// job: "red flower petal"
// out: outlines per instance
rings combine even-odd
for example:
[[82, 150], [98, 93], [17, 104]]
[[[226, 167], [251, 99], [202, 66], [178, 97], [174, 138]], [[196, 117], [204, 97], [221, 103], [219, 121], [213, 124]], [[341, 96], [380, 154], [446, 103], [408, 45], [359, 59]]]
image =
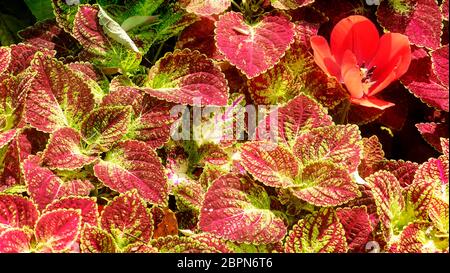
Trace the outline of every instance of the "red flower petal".
[[352, 51], [355, 55], [359, 65], [364, 63], [368, 64], [372, 59], [376, 52], [376, 46], [379, 40], [379, 36], [378, 31], [375, 26], [370, 20], [363, 16], [355, 15], [343, 19], [336, 24], [332, 31], [330, 39], [331, 51], [336, 59], [337, 63], [340, 64], [344, 57], [345, 51], [348, 50]]
[[371, 87], [370, 94], [374, 95], [389, 85], [393, 81], [405, 74], [411, 62], [411, 50], [408, 38], [404, 35], [396, 33], [387, 33], [382, 36], [378, 46], [378, 50], [369, 67], [376, 67], [371, 80], [378, 82]]
[[367, 107], [377, 108], [378, 109], [383, 110], [395, 105], [396, 104], [372, 97], [364, 97], [362, 98], [351, 98], [351, 102], [355, 104]]
[[337, 65], [335, 60], [331, 53], [328, 43], [324, 37], [320, 36], [314, 36], [310, 38], [311, 46], [314, 51], [314, 59], [317, 65], [326, 73], [330, 76], [335, 76], [339, 80], [341, 79], [340, 70], [338, 65]]
[[357, 59], [355, 55], [348, 49], [343, 55], [342, 63], [341, 68], [341, 74], [344, 82], [352, 98], [362, 98], [364, 94], [364, 87], [362, 83], [363, 79], [360, 68], [357, 63]]

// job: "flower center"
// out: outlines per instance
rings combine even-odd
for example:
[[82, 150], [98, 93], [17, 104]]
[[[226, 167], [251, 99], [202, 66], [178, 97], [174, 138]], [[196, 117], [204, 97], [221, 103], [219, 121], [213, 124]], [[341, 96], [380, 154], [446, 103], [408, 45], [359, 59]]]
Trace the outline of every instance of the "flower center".
[[374, 71], [376, 68], [376, 66], [373, 66], [369, 68], [366, 68], [364, 62], [360, 67], [360, 72], [362, 77], [362, 81], [364, 89], [364, 93], [368, 95], [368, 91], [370, 88], [374, 83], [371, 78], [373, 75]]

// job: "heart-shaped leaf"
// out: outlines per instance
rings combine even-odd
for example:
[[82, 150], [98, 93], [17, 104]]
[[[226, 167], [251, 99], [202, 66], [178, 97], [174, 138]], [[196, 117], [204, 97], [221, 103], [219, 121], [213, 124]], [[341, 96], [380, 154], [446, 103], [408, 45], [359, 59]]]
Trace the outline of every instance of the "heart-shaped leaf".
[[93, 109], [94, 105], [94, 100], [90, 88], [84, 80], [62, 63], [52, 58], [41, 53], [37, 53], [32, 62], [32, 71], [36, 73], [32, 81], [31, 87], [27, 97], [25, 115], [27, 122], [37, 129], [46, 132], [51, 133], [62, 127], [69, 127], [78, 128], [85, 115]]
[[318, 161], [306, 165], [301, 171], [301, 175], [295, 179], [294, 183], [290, 187], [293, 195], [307, 202], [317, 206], [335, 206], [340, 205], [356, 198], [359, 196], [359, 192], [357, 184], [353, 181], [346, 170], [342, 167], [331, 162], [323, 161]]
[[128, 105], [133, 107], [133, 112], [126, 136], [129, 139], [144, 141], [153, 148], [159, 148], [170, 139], [170, 126], [175, 120], [177, 116], [171, 116], [170, 111], [173, 106], [171, 103], [154, 98], [137, 89], [128, 87], [118, 87], [113, 89], [111, 93], [104, 97], [102, 101], [102, 105], [107, 106], [107, 105], [124, 106]]
[[117, 146], [107, 153], [104, 159], [94, 166], [94, 175], [107, 186], [121, 193], [124, 193], [130, 190], [136, 189], [139, 195], [146, 201], [156, 204], [165, 205], [167, 201], [168, 191], [167, 179], [161, 162], [156, 152], [143, 142], [128, 140], [129, 141], [120, 142]]
[[20, 228], [27, 227], [33, 229], [36, 222], [38, 218], [38, 212], [35, 205], [29, 200], [23, 197], [15, 195], [10, 195], [0, 194], [0, 233], [8, 228]]
[[123, 194], [113, 200], [106, 206], [102, 212], [100, 222], [103, 229], [113, 235], [115, 242], [119, 248], [121, 248], [138, 241], [148, 242], [152, 236], [153, 232], [153, 221], [144, 201], [139, 196], [136, 191], [131, 191]]
[[347, 252], [348, 248], [346, 241], [345, 233], [344, 229], [335, 212], [332, 208], [323, 208], [318, 211], [305, 217], [298, 222], [289, 233], [285, 243], [285, 252], [290, 253], [317, 253], [322, 252], [330, 253]]
[[252, 182], [241, 179], [233, 174], [229, 174], [221, 177], [214, 181], [208, 190], [206, 194], [200, 216], [199, 225], [201, 230], [212, 233], [222, 238], [234, 241], [251, 243], [256, 244], [265, 244], [280, 241], [286, 233], [286, 227], [281, 219], [276, 216], [270, 209], [270, 199], [264, 188]]
[[[263, 73], [276, 64], [283, 56], [290, 45], [294, 40], [294, 27], [285, 16], [277, 15], [270, 15], [264, 16], [259, 22], [249, 25], [244, 19], [242, 13], [228, 12], [220, 17], [219, 21], [216, 24], [216, 40], [218, 48], [228, 61], [234, 65], [239, 69], [249, 78], [253, 78]], [[274, 37], [269, 39], [266, 37]]]
[[80, 5], [78, 11], [75, 16], [73, 23], [73, 30], [72, 32], [74, 36], [83, 47], [85, 49], [94, 54], [102, 55], [106, 54], [108, 47], [108, 38], [105, 36], [101, 26], [98, 19], [99, 17], [99, 9], [93, 6], [87, 5]]
[[382, 145], [379, 141], [378, 136], [374, 135], [369, 138], [362, 138], [362, 144], [363, 148], [361, 162], [358, 168], [358, 172], [361, 177], [366, 177], [375, 172], [377, 167], [380, 162], [384, 160], [385, 155], [383, 150]]
[[82, 253], [113, 253], [117, 252], [116, 246], [113, 238], [110, 234], [95, 226], [91, 226], [86, 224], [83, 229], [81, 236], [80, 248]]
[[386, 240], [389, 241], [393, 233], [394, 225], [393, 220], [401, 214], [405, 206], [405, 204], [399, 182], [392, 174], [386, 171], [379, 171], [365, 179], [370, 187], [377, 206], [377, 213], [380, 220], [383, 233]]
[[71, 128], [61, 128], [53, 133], [43, 154], [43, 163], [51, 168], [73, 170], [81, 168], [86, 165], [93, 163], [98, 158], [91, 156], [83, 155], [81, 144], [81, 135], [75, 130]]
[[63, 195], [63, 191], [61, 189], [63, 182], [60, 178], [56, 176], [53, 172], [39, 165], [39, 157], [35, 156], [31, 156], [23, 162], [23, 166], [24, 178], [27, 185], [28, 192], [36, 204], [39, 209], [42, 210], [55, 199]]
[[305, 165], [312, 161], [325, 160], [330, 160], [337, 164], [347, 167], [348, 171], [352, 172], [356, 171], [360, 162], [361, 146], [361, 138], [358, 126], [354, 125], [333, 125], [326, 127], [316, 128], [302, 134], [298, 137], [293, 148], [294, 153], [301, 162]]
[[9, 229], [1, 233], [0, 234], [0, 253], [25, 253], [30, 252], [31, 248], [31, 242], [32, 234], [21, 229], [13, 228], [14, 229]]
[[100, 107], [92, 111], [86, 118], [81, 125], [81, 134], [89, 146], [88, 148], [92, 153], [108, 151], [127, 131], [131, 118], [131, 107], [115, 106], [110, 106], [106, 107]]
[[377, 164], [376, 171], [380, 170], [384, 170], [389, 172], [395, 176], [399, 182], [401, 186], [405, 188], [413, 182], [416, 171], [419, 166], [417, 163], [408, 161], [398, 160], [384, 160]]
[[298, 174], [298, 169], [299, 169], [297, 161], [293, 154], [286, 147], [269, 142], [247, 142], [242, 146], [241, 159], [242, 159], [241, 163], [247, 171], [260, 181], [264, 183], [265, 185], [273, 187], [286, 187], [292, 185], [292, 181]]
[[339, 220], [343, 226], [347, 240], [348, 247], [349, 251], [354, 252], [364, 252], [366, 245], [370, 238], [371, 234], [373, 230], [366, 207], [355, 207], [351, 208], [343, 208], [336, 211], [337, 216]]
[[263, 134], [263, 132], [272, 132], [273, 130], [277, 130], [277, 135], [276, 140], [284, 142], [290, 146], [294, 145], [296, 138], [302, 132], [314, 128], [332, 125], [332, 119], [327, 113], [326, 109], [322, 107], [312, 99], [302, 94], [301, 94], [285, 105], [276, 109], [277, 121], [278, 128], [272, 128], [273, 124], [272, 117], [276, 114], [269, 113], [265, 119], [258, 125], [257, 132], [257, 136]]
[[54, 201], [54, 202], [47, 206], [43, 213], [60, 209], [69, 209], [80, 210], [81, 217], [83, 224], [88, 224], [93, 226], [97, 226], [99, 217], [97, 204], [96, 204], [95, 200], [87, 197], [78, 197], [73, 196], [69, 197], [64, 197]]
[[61, 252], [71, 249], [75, 243], [81, 229], [81, 216], [79, 212], [75, 210], [63, 209], [56, 210], [45, 213], [40, 217], [36, 225], [35, 232], [35, 237], [37, 242], [42, 244], [42, 247], [50, 247], [52, 251]]
[[176, 103], [187, 104], [191, 105], [200, 104], [223, 106], [227, 104], [228, 94], [227, 82], [224, 75], [216, 65], [208, 58], [197, 51], [192, 51], [188, 49], [176, 50], [172, 53], [168, 53], [155, 64], [150, 70], [148, 79], [143, 90], [147, 93], [154, 97]]

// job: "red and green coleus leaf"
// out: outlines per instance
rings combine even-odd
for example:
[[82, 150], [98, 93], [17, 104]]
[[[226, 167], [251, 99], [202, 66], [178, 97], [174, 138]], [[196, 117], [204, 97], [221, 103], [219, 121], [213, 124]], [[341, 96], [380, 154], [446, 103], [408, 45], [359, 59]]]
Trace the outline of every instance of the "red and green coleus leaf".
[[432, 52], [431, 53], [431, 57], [433, 69], [437, 77], [441, 82], [444, 86], [449, 87], [449, 46], [448, 44], [440, 47]]
[[32, 249], [31, 245], [32, 233], [28, 230], [17, 228], [6, 229], [8, 230], [0, 232], [0, 253], [29, 253]]
[[81, 134], [87, 145], [86, 150], [92, 153], [106, 152], [127, 133], [132, 114], [132, 109], [128, 106], [104, 106], [96, 109], [89, 113], [89, 114], [84, 120], [81, 125]]
[[315, 128], [309, 131], [302, 133], [296, 140], [296, 142], [293, 148], [294, 154], [304, 165], [308, 164], [309, 162], [321, 160], [330, 160], [335, 163], [346, 167], [350, 173], [356, 171], [360, 162], [362, 146], [360, 132], [357, 125], [333, 125], [328, 127]]
[[169, 140], [170, 136], [170, 127], [177, 117], [171, 116], [170, 111], [172, 104], [152, 97], [135, 88], [127, 87], [117, 87], [119, 88], [114, 88], [112, 92], [103, 98], [102, 103], [103, 106], [113, 105], [118, 106], [132, 106], [133, 112], [130, 122], [128, 126], [128, 130], [125, 137], [129, 139], [144, 141], [153, 148], [159, 148]]
[[0, 135], [0, 149], [7, 145], [10, 141], [14, 139], [14, 138], [18, 132], [18, 130], [17, 129], [13, 129], [5, 132], [1, 132]]
[[185, 8], [188, 12], [193, 13], [200, 16], [208, 16], [216, 14], [219, 14], [223, 12], [231, 6], [231, 0], [189, 0], [189, 2]]
[[98, 220], [99, 216], [98, 209], [95, 199], [86, 197], [68, 196], [70, 197], [63, 197], [55, 201], [46, 207], [44, 213], [47, 212], [56, 210], [61, 209], [70, 209], [79, 210], [81, 215], [83, 224], [88, 224], [94, 226], [98, 226]]
[[26, 43], [32, 45], [41, 49], [45, 48], [49, 50], [55, 50], [59, 56], [73, 56], [78, 53], [79, 45], [76, 41], [70, 34], [66, 32], [57, 24], [56, 20], [52, 19], [46, 19], [38, 22], [32, 26], [26, 28], [18, 32], [18, 34], [22, 39]]
[[383, 150], [382, 145], [379, 141], [378, 136], [374, 135], [369, 138], [362, 138], [362, 156], [360, 165], [358, 167], [358, 172], [361, 177], [365, 177], [370, 175], [375, 172], [378, 164], [385, 159], [384, 157], [385, 155]]
[[201, 230], [217, 235], [218, 237], [234, 241], [257, 244], [265, 244], [280, 241], [286, 233], [286, 227], [282, 219], [277, 217], [270, 209], [270, 199], [264, 188], [251, 181], [236, 176], [232, 174], [228, 174], [215, 180], [208, 190], [205, 197], [201, 211], [199, 225]]
[[23, 173], [21, 170], [21, 164], [30, 154], [34, 154], [44, 149], [48, 139], [48, 135], [33, 128], [23, 128], [10, 143], [3, 155], [0, 149], [0, 155], [3, 156], [3, 168], [0, 172], [0, 188], [7, 187], [20, 184], [24, 185]]
[[11, 60], [11, 49], [8, 47], [0, 47], [0, 75], [6, 71], [7, 71], [8, 68]]
[[[315, 69], [314, 62], [307, 48], [294, 43], [281, 60], [272, 68], [266, 72], [248, 80], [247, 83], [248, 87], [248, 91], [255, 103], [260, 104], [274, 105], [288, 102], [299, 94], [306, 91], [306, 74]], [[312, 86], [310, 81], [307, 86]]]
[[440, 138], [448, 138], [449, 136], [449, 130], [448, 123], [438, 123], [431, 122], [427, 123], [419, 123], [415, 125], [418, 130], [427, 143], [434, 147], [437, 151], [441, 152], [442, 151], [441, 142]]
[[402, 187], [406, 187], [412, 183], [414, 179], [415, 173], [419, 166], [417, 163], [408, 161], [400, 160], [384, 160], [379, 162], [375, 168], [376, 171], [383, 170], [387, 171], [394, 175], [397, 179]]
[[414, 181], [431, 181], [435, 182], [438, 186], [444, 185], [448, 185], [449, 177], [449, 169], [448, 160], [445, 156], [441, 156], [438, 158], [431, 158], [426, 162], [419, 166], [414, 177]]
[[320, 206], [333, 206], [341, 204], [358, 197], [359, 192], [356, 184], [351, 178], [348, 172], [342, 167], [332, 162], [320, 161], [316, 162], [308, 161], [307, 165], [300, 168], [297, 160], [290, 151], [282, 146], [267, 142], [250, 142], [243, 145], [241, 154], [242, 164], [246, 170], [263, 183], [268, 186], [280, 188], [289, 188], [296, 197], [315, 205]]
[[442, 13], [443, 19], [448, 21], [449, 19], [449, 1], [447, 0], [443, 0], [440, 8]]
[[310, 4], [314, 2], [316, 0], [271, 0], [271, 5], [276, 8], [279, 9], [285, 10], [292, 9], [296, 9]]
[[259, 245], [243, 243], [239, 243], [228, 241], [226, 241], [226, 245], [229, 250], [229, 252], [234, 253], [284, 253], [284, 247], [281, 241], [276, 243]]
[[115, 242], [118, 247], [122, 248], [130, 244], [140, 241], [148, 243], [153, 233], [153, 220], [145, 202], [140, 197], [136, 191], [129, 191], [115, 198], [103, 209], [100, 220], [102, 228], [113, 236]]
[[352, 179], [348, 173], [343, 167], [329, 161], [320, 161], [307, 164], [301, 171], [301, 175], [294, 180], [293, 184], [289, 186], [292, 193], [296, 197], [316, 206], [324, 206], [324, 207], [341, 205], [360, 196], [357, 184]]
[[197, 51], [192, 51], [188, 49], [176, 50], [172, 53], [168, 53], [162, 58], [150, 69], [148, 78], [145, 84], [144, 91], [154, 97], [176, 103], [192, 105], [203, 104], [219, 106], [223, 106], [227, 104], [228, 94], [228, 88], [226, 79], [219, 67], [214, 64], [212, 60]]
[[50, 138], [47, 146], [42, 156], [44, 164], [50, 168], [72, 170], [81, 168], [96, 161], [97, 157], [85, 155], [83, 152], [81, 135], [75, 130], [71, 128], [61, 128], [54, 132]]
[[27, 122], [36, 129], [46, 132], [51, 133], [62, 127], [71, 127], [79, 129], [80, 124], [86, 114], [92, 110], [94, 106], [94, 99], [89, 85], [77, 74], [65, 65], [57, 60], [39, 53], [38, 52], [32, 62], [31, 68], [35, 74], [27, 97], [25, 115]]
[[151, 244], [153, 247], [157, 248], [160, 253], [214, 253], [219, 251], [215, 248], [210, 246], [206, 243], [191, 237], [168, 236], [164, 237], [161, 237], [157, 239], [152, 241]]
[[441, 138], [441, 149], [444, 157], [448, 162], [449, 158], [449, 138]]
[[118, 250], [113, 237], [107, 232], [95, 226], [92, 226], [88, 224], [85, 224], [81, 234], [80, 249], [82, 253], [116, 253]]
[[197, 50], [210, 58], [217, 60], [222, 60], [223, 56], [218, 50], [214, 38], [215, 22], [217, 22], [210, 17], [201, 17], [200, 19], [184, 29], [177, 41], [175, 48], [178, 49], [190, 48], [192, 50]]
[[336, 214], [344, 229], [349, 251], [352, 252], [364, 252], [366, 245], [370, 239], [373, 229], [369, 216], [367, 212], [367, 208], [363, 206], [364, 207], [357, 207], [349, 208], [351, 207], [337, 209]]
[[298, 176], [299, 168], [297, 160], [290, 150], [284, 146], [269, 142], [246, 142], [241, 148], [241, 163], [247, 171], [260, 181], [264, 183], [265, 185], [273, 187], [287, 187], [293, 185], [293, 179]]
[[198, 241], [202, 242], [215, 249], [220, 253], [234, 253], [231, 249], [230, 242], [222, 239], [218, 237], [217, 236], [207, 232], [201, 232], [203, 233], [196, 234], [191, 237], [195, 238]]
[[390, 0], [388, 1], [382, 1], [377, 10], [377, 18], [379, 22], [387, 31], [392, 32], [401, 33], [407, 35], [412, 44], [422, 47], [426, 47], [434, 50], [440, 46], [441, 26], [442, 17], [441, 12], [437, 3], [435, 0], [418, 0], [398, 1]]
[[[24, 179], [27, 186], [27, 191], [40, 210], [42, 210], [49, 204], [53, 202], [53, 200], [57, 199], [63, 196], [74, 195], [88, 195], [93, 186], [88, 180], [75, 178], [78, 176], [77, 175], [67, 174], [67, 182], [50, 170], [40, 165], [41, 160], [39, 156], [30, 155], [23, 163], [23, 167]], [[63, 172], [59, 174], [63, 177]], [[83, 172], [78, 175], [82, 176]]]
[[347, 252], [348, 248], [345, 235], [345, 231], [337, 216], [335, 211], [331, 208], [323, 208], [318, 211], [313, 213], [298, 221], [298, 222], [289, 233], [285, 243], [285, 253], [330, 253]]
[[[78, 10], [78, 5], [79, 3], [75, 2], [76, 3], [67, 2], [63, 0], [52, 0], [52, 4], [56, 20], [59, 26], [64, 29], [67, 33], [72, 33], [73, 24], [74, 18]], [[86, 1], [85, 0], [81, 0], [80, 3], [81, 3], [85, 3]]]
[[131, 140], [127, 140], [119, 143], [113, 149], [106, 153], [105, 158], [94, 166], [94, 173], [97, 178], [110, 188], [121, 193], [136, 189], [141, 198], [153, 204], [165, 205], [167, 203], [168, 191], [168, 187], [167, 178], [160, 160], [156, 152], [149, 146], [143, 142]]
[[177, 209], [183, 210], [183, 208], [192, 209], [197, 212], [199, 212], [201, 208], [205, 195], [205, 191], [200, 183], [196, 181], [190, 180], [183, 180], [176, 184], [172, 188], [172, 192], [175, 196], [177, 204]]
[[365, 179], [371, 189], [377, 208], [377, 213], [381, 223], [381, 227], [386, 241], [390, 240], [392, 236], [398, 234], [402, 229], [402, 228], [415, 218], [414, 211], [409, 210], [405, 212], [405, 202], [402, 193], [401, 187], [397, 179], [390, 172], [384, 171], [379, 171]]
[[395, 245], [395, 252], [406, 253], [430, 253], [441, 252], [443, 251], [448, 252], [448, 237], [439, 237], [435, 230], [432, 229], [432, 224], [425, 222], [415, 222], [408, 225], [402, 232], [398, 241]]
[[55, 252], [62, 252], [71, 250], [77, 243], [77, 239], [81, 230], [81, 215], [79, 211], [71, 209], [59, 209], [43, 213], [36, 224], [35, 233], [35, 238], [37, 243], [36, 250], [49, 248]]
[[31, 74], [24, 73], [16, 76], [9, 74], [0, 75], [0, 147], [4, 146], [11, 138], [17, 130], [25, 125], [24, 118], [23, 119], [24, 102], [26, 98], [28, 90], [30, 89], [32, 76]]
[[103, 31], [102, 27], [99, 22], [98, 17], [99, 10], [98, 7], [87, 5], [80, 5], [78, 11], [75, 16], [73, 23], [73, 28], [72, 32], [74, 36], [83, 47], [86, 50], [96, 55], [105, 55], [109, 47], [109, 41]]
[[134, 43], [125, 31], [121, 28], [119, 24], [109, 17], [107, 13], [97, 5], [80, 5], [74, 19], [72, 32], [74, 36], [87, 52], [91, 54], [92, 61], [99, 64], [103, 68], [105, 73], [108, 73], [108, 70], [112, 70], [112, 73], [118, 72], [123, 73], [134, 70], [138, 67], [142, 57]]
[[141, 242], [137, 242], [126, 246], [125, 248], [121, 249], [122, 253], [158, 253], [158, 249], [148, 244], [145, 244]]
[[[275, 65], [283, 56], [290, 45], [294, 40], [294, 25], [285, 17], [281, 15], [267, 15], [261, 18], [259, 22], [252, 24], [247, 23], [241, 13], [229, 12], [220, 17], [216, 24], [215, 37], [218, 49], [224, 55], [227, 60], [238, 68], [249, 78], [253, 78], [263, 73]], [[277, 39], [266, 39], [270, 36], [277, 37]]]
[[8, 71], [12, 73], [13, 75], [17, 75], [29, 67], [31, 62], [35, 55], [38, 51], [42, 54], [52, 57], [55, 55], [56, 51], [51, 51], [40, 48], [33, 45], [20, 43], [21, 44], [14, 44], [10, 46], [11, 52], [11, 59]]
[[413, 183], [431, 183], [432, 187], [435, 189], [433, 194], [435, 198], [439, 198], [443, 200], [448, 200], [449, 196], [449, 165], [448, 158], [443, 155], [436, 159], [432, 158], [426, 162], [419, 166], [414, 177]]
[[[301, 94], [282, 107], [277, 108], [274, 112], [269, 113], [262, 122], [258, 125], [257, 132], [257, 137], [261, 138], [268, 133], [270, 134], [275, 133], [276, 135], [275, 139], [283, 142], [291, 146], [293, 146], [298, 135], [307, 130], [314, 128], [332, 125], [332, 118], [327, 114], [327, 110], [321, 106], [312, 99], [305, 95]], [[277, 128], [272, 128], [275, 117], [277, 120]]]
[[449, 204], [444, 200], [438, 198], [434, 198], [430, 203], [430, 206], [428, 212], [429, 217], [432, 223], [433, 223], [437, 230], [445, 234], [449, 234]]
[[12, 195], [0, 194], [0, 233], [5, 230], [9, 228], [20, 228], [27, 227], [33, 229], [38, 218], [38, 212], [36, 206], [29, 200], [21, 196], [16, 195]]
[[276, 65], [265, 73], [247, 81], [248, 90], [254, 101], [259, 104], [276, 104], [288, 102], [297, 95], [301, 93], [307, 94], [316, 99], [324, 106], [331, 108], [339, 104], [339, 102], [348, 98], [347, 91], [333, 78], [328, 77], [315, 63], [313, 58], [309, 51], [309, 38], [306, 30], [307, 26], [299, 25], [294, 30], [298, 30], [303, 37], [298, 37], [298, 41], [292, 44], [290, 49], [286, 53], [286, 54]]
[[431, 106], [449, 112], [449, 90], [448, 86], [444, 86], [439, 79], [436, 73], [433, 69], [431, 57], [428, 54], [423, 48], [415, 48], [413, 47], [411, 63], [407, 73], [400, 79], [409, 91], [424, 102]]
[[434, 198], [434, 194], [436, 189], [436, 184], [432, 181], [426, 181], [420, 180], [422, 181], [414, 181], [414, 183], [408, 186], [404, 193], [405, 193], [405, 203], [407, 212], [413, 211], [414, 215], [416, 219], [427, 220], [428, 218], [428, 210], [429, 210]]

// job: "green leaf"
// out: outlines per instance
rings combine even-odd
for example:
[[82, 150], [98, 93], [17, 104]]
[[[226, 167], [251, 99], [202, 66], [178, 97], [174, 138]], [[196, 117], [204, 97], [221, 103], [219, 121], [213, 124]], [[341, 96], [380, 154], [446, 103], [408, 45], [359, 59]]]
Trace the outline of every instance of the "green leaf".
[[42, 20], [50, 18], [54, 18], [53, 10], [51, 0], [23, 0], [26, 4], [38, 21], [42, 21]]

